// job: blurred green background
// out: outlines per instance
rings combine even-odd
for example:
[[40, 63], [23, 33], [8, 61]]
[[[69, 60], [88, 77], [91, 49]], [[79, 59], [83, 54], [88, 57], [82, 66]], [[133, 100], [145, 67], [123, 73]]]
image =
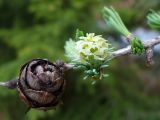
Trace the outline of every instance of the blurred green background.
[[[116, 47], [119, 43], [120, 36], [114, 33], [105, 26], [101, 13], [103, 6], [108, 6], [112, 5], [120, 14], [125, 23], [130, 29], [134, 29], [140, 26], [146, 29], [149, 29], [147, 25], [145, 16], [150, 8], [157, 10], [159, 10], [160, 2], [159, 0], [0, 0], [0, 77], [0, 81], [6, 81], [10, 79], [18, 77], [20, 67], [27, 61], [33, 58], [47, 58], [52, 61], [59, 59], [66, 61], [67, 60], [64, 54], [64, 47], [65, 41], [72, 37], [74, 37], [76, 28], [78, 28], [86, 32], [94, 32], [102, 35], [107, 38], [110, 34], [114, 39], [115, 45]], [[160, 120], [160, 63], [158, 54], [157, 52], [156, 63], [154, 66], [149, 68], [146, 66], [144, 56], [140, 58], [136, 57], [124, 56], [120, 58], [113, 60], [106, 72], [110, 75], [106, 80], [99, 81], [96, 85], [91, 85], [91, 81], [88, 80], [84, 81], [82, 71], [70, 71], [66, 73], [66, 78], [67, 84], [65, 93], [63, 97], [63, 105], [59, 107], [55, 110], [51, 110], [46, 112], [36, 110], [32, 110], [25, 115], [25, 111], [27, 107], [20, 99], [16, 90], [9, 90], [6, 88], [0, 87], [0, 120]]]

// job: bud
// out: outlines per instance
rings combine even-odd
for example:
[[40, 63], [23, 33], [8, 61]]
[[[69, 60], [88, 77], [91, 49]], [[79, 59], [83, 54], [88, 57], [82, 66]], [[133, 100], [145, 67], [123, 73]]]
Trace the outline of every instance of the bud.
[[17, 87], [20, 95], [23, 101], [32, 108], [37, 108], [41, 109], [46, 110], [51, 107], [55, 107], [56, 106], [60, 103], [62, 95], [64, 91], [65, 83], [65, 81], [63, 77], [64, 72], [63, 68], [64, 64], [63, 62], [59, 62], [55, 63], [55, 64], [45, 59], [33, 59], [22, 66], [20, 73]]

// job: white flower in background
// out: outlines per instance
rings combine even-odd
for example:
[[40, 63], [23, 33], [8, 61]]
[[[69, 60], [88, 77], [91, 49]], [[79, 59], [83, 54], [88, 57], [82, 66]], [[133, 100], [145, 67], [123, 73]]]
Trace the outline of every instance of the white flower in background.
[[110, 57], [111, 48], [110, 45], [107, 40], [103, 39], [101, 35], [97, 35], [97, 36], [93, 33], [87, 33], [86, 36], [83, 36], [79, 37], [79, 41], [75, 42], [76, 41], [71, 40], [67, 42], [65, 48], [67, 56], [73, 61], [71, 62], [76, 62], [84, 64], [87, 63], [93, 63], [97, 61], [104, 61]]

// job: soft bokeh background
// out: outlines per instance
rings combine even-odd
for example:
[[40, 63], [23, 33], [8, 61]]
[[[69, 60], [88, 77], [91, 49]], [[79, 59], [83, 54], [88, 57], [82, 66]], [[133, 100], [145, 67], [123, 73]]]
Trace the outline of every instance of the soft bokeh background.
[[[0, 81], [6, 81], [10, 79], [18, 77], [20, 67], [27, 61], [33, 58], [47, 58], [52, 61], [60, 59], [67, 61], [64, 54], [64, 47], [65, 41], [74, 36], [76, 28], [78, 28], [86, 32], [94, 32], [102, 35], [110, 40], [116, 48], [124, 47], [126, 43], [121, 37], [107, 28], [102, 18], [101, 11], [104, 6], [112, 5], [120, 14], [125, 23], [133, 32], [138, 34], [143, 40], [154, 37], [159, 33], [156, 31], [150, 30], [146, 23], [146, 18], [145, 16], [150, 8], [157, 10], [160, 10], [160, 0], [0, 0], [0, 77]], [[106, 70], [110, 75], [107, 79], [100, 81], [95, 85], [91, 85], [90, 81], [84, 81], [82, 71], [70, 71], [66, 73], [66, 82], [67, 80], [66, 90], [63, 99], [64, 104], [55, 110], [53, 110], [46, 112], [35, 110], [31, 110], [26, 116], [24, 113], [27, 107], [20, 99], [16, 90], [9, 90], [6, 88], [0, 88], [0, 120], [160, 120], [160, 62], [159, 60], [160, 56], [159, 47], [157, 47], [155, 53], [155, 60], [156, 64], [152, 67], [148, 68], [145, 62], [144, 56], [140, 57], [136, 56], [124, 56], [110, 62], [110, 67]]]

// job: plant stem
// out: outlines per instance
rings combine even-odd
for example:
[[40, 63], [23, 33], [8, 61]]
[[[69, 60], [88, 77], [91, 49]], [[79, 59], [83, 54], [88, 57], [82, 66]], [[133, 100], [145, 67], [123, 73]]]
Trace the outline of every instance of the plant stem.
[[[113, 57], [113, 58], [121, 56], [128, 54], [131, 54], [132, 53], [130, 44], [129, 46], [126, 47], [115, 51], [111, 53]], [[160, 36], [157, 37], [153, 39], [149, 40], [148, 40], [144, 42], [141, 43], [144, 45], [145, 49], [150, 48], [148, 47], [153, 47], [158, 44], [160, 44]]]
[[11, 89], [15, 89], [17, 86], [18, 79], [14, 79], [6, 82], [0, 82], [0, 86], [6, 87]]

